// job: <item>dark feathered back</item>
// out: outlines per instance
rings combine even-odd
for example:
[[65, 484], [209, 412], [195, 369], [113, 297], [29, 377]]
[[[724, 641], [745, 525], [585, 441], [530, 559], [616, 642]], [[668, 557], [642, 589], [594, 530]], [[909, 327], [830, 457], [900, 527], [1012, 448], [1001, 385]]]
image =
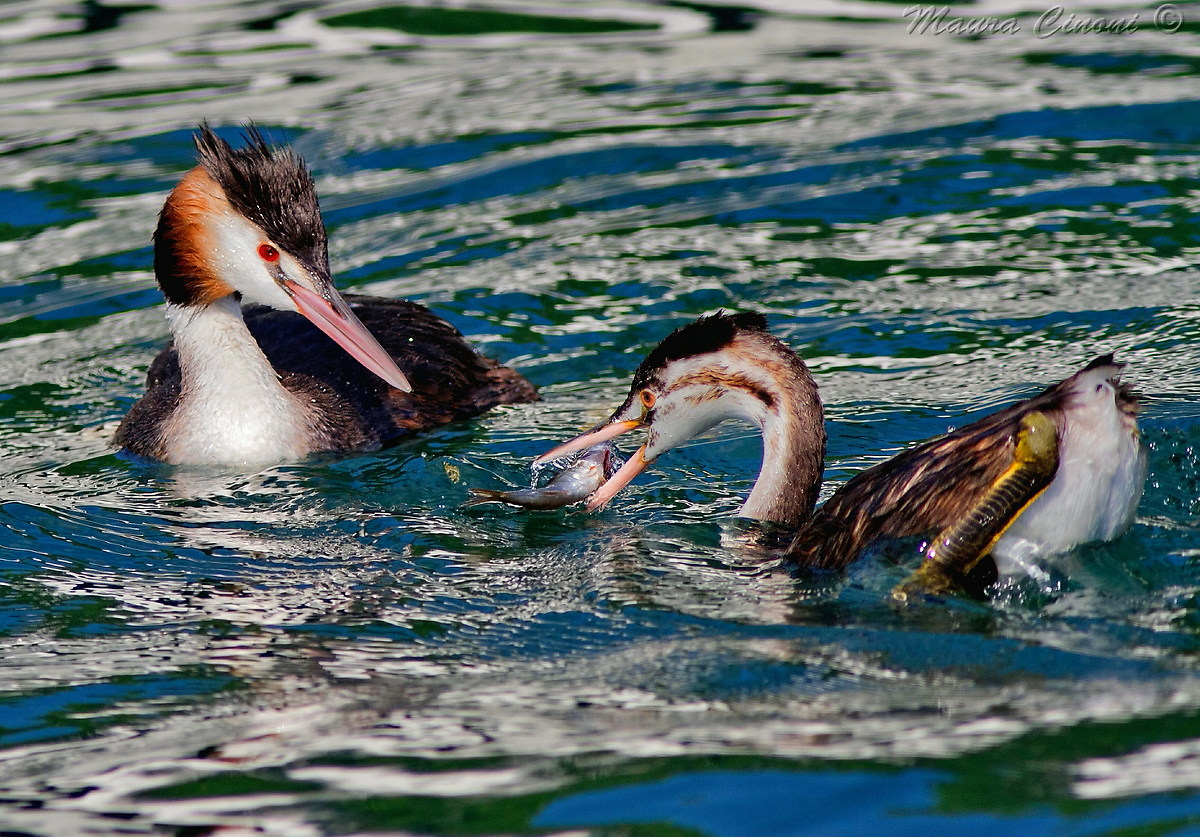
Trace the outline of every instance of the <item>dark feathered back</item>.
[[730, 344], [739, 331], [767, 332], [767, 321], [764, 315], [756, 312], [730, 313], [721, 311], [714, 314], [701, 317], [695, 321], [675, 330], [659, 343], [639, 366], [634, 376], [635, 389], [672, 361], [717, 351]]
[[319, 275], [329, 276], [326, 232], [321, 216], [314, 181], [304, 161], [289, 148], [271, 148], [255, 126], [247, 126], [242, 134], [247, 144], [237, 150], [202, 123], [194, 137], [201, 165], [220, 186], [235, 209], [263, 229], [272, 240]]

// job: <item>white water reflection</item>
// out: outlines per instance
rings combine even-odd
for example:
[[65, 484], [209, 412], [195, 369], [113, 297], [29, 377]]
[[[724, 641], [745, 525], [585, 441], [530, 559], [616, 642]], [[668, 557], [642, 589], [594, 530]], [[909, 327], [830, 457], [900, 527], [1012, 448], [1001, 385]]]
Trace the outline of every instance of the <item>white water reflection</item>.
[[1077, 767], [1077, 776], [1072, 790], [1080, 797], [1086, 799], [1109, 799], [1200, 788], [1200, 740], [1188, 740], [1147, 746], [1130, 755], [1113, 758], [1096, 758], [1084, 760]]
[[[116, 811], [131, 814], [130, 825], [193, 821], [236, 826], [247, 811], [287, 811], [330, 795], [378, 794], [467, 797], [536, 794], [563, 784], [556, 761], [601, 752], [632, 759], [743, 753], [810, 759], [894, 761], [951, 757], [996, 746], [1034, 732], [1192, 711], [1200, 700], [1194, 676], [1164, 678], [1152, 688], [1118, 679], [980, 684], [947, 671], [925, 674], [880, 665], [873, 654], [786, 640], [680, 640], [534, 661], [500, 661], [439, 671], [376, 671], [356, 685], [353, 677], [323, 684], [296, 672], [275, 679], [273, 688], [102, 734], [93, 740], [9, 748], [0, 759], [6, 796], [44, 800], [45, 806], [12, 821], [61, 825]], [[669, 682], [699, 674], [720, 657], [838, 671], [842, 688], [818, 687], [811, 693], [689, 699]], [[1079, 767], [1075, 792], [1088, 799], [1193, 787], [1187, 743], [1149, 747], [1125, 758], [1085, 760]], [[286, 777], [323, 787], [314, 794], [138, 801], [139, 792], [230, 771], [281, 770]], [[505, 756], [510, 765], [427, 773], [389, 765], [325, 762], [344, 752], [362, 759], [412, 758], [469, 760]], [[347, 645], [348, 659], [377, 660], [387, 651]], [[54, 775], [54, 792], [45, 787], [44, 775]]]

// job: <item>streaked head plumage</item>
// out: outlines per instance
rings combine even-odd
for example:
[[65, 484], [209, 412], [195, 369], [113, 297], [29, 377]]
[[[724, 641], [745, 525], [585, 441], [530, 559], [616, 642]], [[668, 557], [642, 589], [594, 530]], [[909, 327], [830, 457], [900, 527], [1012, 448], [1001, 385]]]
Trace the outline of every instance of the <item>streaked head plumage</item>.
[[731, 344], [740, 332], [754, 332], [767, 334], [767, 319], [763, 314], [756, 312], [733, 313], [719, 311], [713, 314], [706, 315], [673, 331], [650, 352], [634, 373], [632, 386], [634, 390], [645, 386], [657, 378], [672, 362], [717, 352]]
[[270, 146], [257, 127], [249, 125], [243, 129], [244, 145], [236, 149], [218, 135], [205, 123], [193, 134], [200, 164], [221, 189], [229, 203], [235, 210], [264, 231], [269, 238], [314, 272], [329, 275], [327, 236], [312, 175], [302, 158], [289, 148]]
[[733, 313], [718, 311], [675, 329], [652, 350], [640, 365], [637, 374], [664, 366], [671, 361], [716, 351], [729, 344], [739, 331], [767, 332], [767, 320], [763, 314], [756, 312]]

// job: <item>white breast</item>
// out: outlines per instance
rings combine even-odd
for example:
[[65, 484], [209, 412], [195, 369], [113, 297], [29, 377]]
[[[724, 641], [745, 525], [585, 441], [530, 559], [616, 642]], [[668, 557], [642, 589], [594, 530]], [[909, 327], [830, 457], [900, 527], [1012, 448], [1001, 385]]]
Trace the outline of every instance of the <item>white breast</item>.
[[166, 307], [183, 373], [183, 387], [180, 403], [172, 414], [165, 432], [168, 461], [177, 464], [249, 464], [281, 461], [303, 457], [310, 451], [309, 412], [280, 382], [277, 375], [247, 329], [235, 298], [228, 297], [201, 308]]
[[1135, 423], [1117, 407], [1115, 388], [1108, 378], [1113, 368], [1105, 366], [1080, 375], [1065, 409], [1065, 429], [1060, 433], [1059, 468], [1053, 481], [1043, 494], [1019, 517], [992, 550], [1002, 575], [1027, 574], [1044, 578], [1037, 559], [1060, 554], [1087, 542], [1110, 540], [1125, 531], [1133, 521], [1146, 477], [1146, 458]]

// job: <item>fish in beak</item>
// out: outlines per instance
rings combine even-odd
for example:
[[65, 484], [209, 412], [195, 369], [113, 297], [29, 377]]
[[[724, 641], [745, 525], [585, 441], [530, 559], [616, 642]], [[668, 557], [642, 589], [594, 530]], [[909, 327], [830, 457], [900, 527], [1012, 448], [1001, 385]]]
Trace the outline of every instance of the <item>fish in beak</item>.
[[[600, 425], [558, 446], [534, 460], [535, 466], [539, 466], [612, 439], [629, 431], [648, 425], [645, 415], [639, 419], [623, 420], [616, 418]], [[602, 507], [626, 486], [654, 460], [646, 458], [647, 445], [643, 444], [628, 460], [591, 495], [586, 506], [587, 510], [593, 511]]]

